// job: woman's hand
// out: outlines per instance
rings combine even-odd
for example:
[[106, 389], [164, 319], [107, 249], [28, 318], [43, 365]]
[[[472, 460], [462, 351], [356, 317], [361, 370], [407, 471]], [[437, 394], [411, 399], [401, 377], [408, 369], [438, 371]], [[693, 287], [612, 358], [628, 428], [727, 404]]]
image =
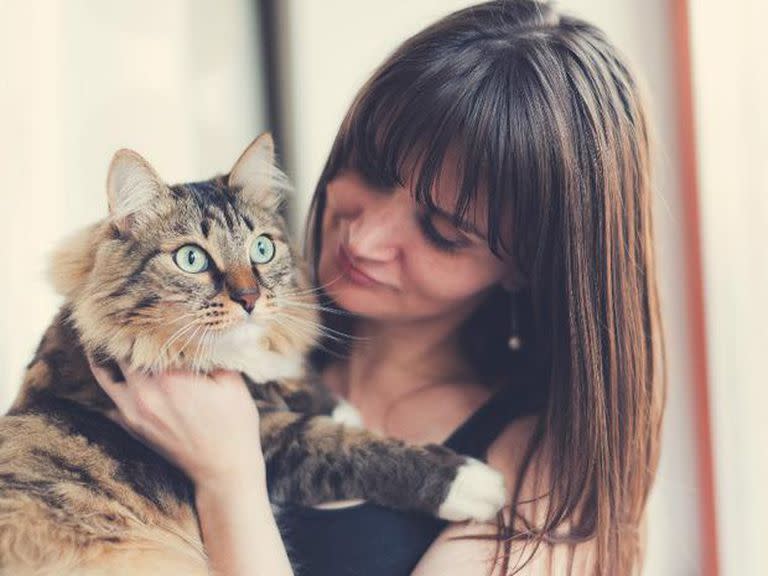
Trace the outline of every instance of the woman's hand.
[[259, 416], [255, 405], [240, 374], [236, 372], [218, 371], [207, 376], [178, 371], [169, 372], [153, 376], [120, 365], [127, 382], [114, 383], [108, 371], [91, 364], [91, 369], [98, 382], [119, 409], [107, 414], [133, 435], [157, 451], [184, 471], [198, 488], [214, 488], [218, 491], [245, 486], [262, 485], [266, 482], [259, 433]]
[[195, 502], [206, 550], [212, 571], [223, 576], [266, 574], [273, 576], [292, 576], [292, 569], [268, 501], [264, 465], [260, 441], [258, 411], [239, 373], [221, 371], [205, 376], [176, 371], [152, 376], [120, 366], [127, 382], [115, 383], [107, 371], [91, 363], [91, 370], [101, 386], [119, 408], [108, 415], [132, 434], [181, 468], [195, 483]]

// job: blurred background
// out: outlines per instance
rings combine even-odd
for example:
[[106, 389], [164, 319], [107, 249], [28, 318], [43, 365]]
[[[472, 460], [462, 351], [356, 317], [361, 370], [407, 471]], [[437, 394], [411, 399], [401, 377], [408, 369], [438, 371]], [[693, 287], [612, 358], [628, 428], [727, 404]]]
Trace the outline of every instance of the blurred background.
[[[0, 291], [0, 409], [5, 410], [16, 393], [24, 367], [59, 302], [47, 283], [45, 271], [50, 250], [67, 233], [106, 214], [105, 172], [112, 153], [121, 146], [137, 149], [171, 182], [200, 179], [228, 170], [242, 149], [262, 130], [275, 133], [281, 163], [296, 185], [289, 209], [294, 230], [301, 231], [308, 202], [340, 121], [353, 96], [376, 65], [405, 38], [446, 13], [473, 3], [465, 0], [147, 0], [0, 0], [0, 245], [3, 275]], [[647, 575], [768, 575], [768, 353], [768, 62], [767, 7], [761, 0], [710, 2], [698, 0], [560, 0], [560, 9], [599, 24], [628, 56], [646, 89], [657, 136], [655, 221], [670, 365], [670, 382], [660, 470], [650, 503]]]

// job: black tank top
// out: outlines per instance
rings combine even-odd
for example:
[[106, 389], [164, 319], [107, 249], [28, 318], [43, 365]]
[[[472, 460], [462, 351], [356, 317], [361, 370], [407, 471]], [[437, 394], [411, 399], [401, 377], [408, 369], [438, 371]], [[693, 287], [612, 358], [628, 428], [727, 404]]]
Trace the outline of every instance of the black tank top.
[[[393, 510], [370, 503], [363, 503], [345, 508], [321, 509], [292, 506], [283, 509], [280, 515], [280, 530], [298, 576], [409, 576], [420, 558], [449, 522], [419, 513]], [[540, 408], [540, 402], [517, 387], [510, 387], [495, 394], [444, 441], [444, 445], [461, 454], [484, 460], [489, 447], [512, 419], [534, 412]]]

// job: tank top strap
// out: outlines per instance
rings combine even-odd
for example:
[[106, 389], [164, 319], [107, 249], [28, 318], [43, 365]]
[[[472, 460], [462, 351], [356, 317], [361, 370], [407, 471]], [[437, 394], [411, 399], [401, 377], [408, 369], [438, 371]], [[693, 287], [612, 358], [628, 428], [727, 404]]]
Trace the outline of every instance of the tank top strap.
[[494, 393], [492, 397], [457, 428], [448, 438], [443, 445], [460, 454], [483, 460], [489, 447], [513, 419], [534, 413], [542, 408], [542, 399], [536, 395], [532, 394], [532, 382], [526, 381], [531, 375], [523, 364], [522, 358], [518, 358], [517, 366], [514, 372], [514, 377], [521, 385], [508, 385]]

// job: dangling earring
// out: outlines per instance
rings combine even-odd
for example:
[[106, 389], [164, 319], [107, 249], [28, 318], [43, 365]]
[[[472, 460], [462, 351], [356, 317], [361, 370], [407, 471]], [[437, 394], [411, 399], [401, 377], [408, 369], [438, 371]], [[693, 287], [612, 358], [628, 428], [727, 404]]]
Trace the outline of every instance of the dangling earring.
[[517, 292], [513, 290], [509, 292], [510, 302], [510, 328], [508, 340], [508, 349], [516, 351], [522, 348], [523, 342], [519, 326], [519, 316]]

